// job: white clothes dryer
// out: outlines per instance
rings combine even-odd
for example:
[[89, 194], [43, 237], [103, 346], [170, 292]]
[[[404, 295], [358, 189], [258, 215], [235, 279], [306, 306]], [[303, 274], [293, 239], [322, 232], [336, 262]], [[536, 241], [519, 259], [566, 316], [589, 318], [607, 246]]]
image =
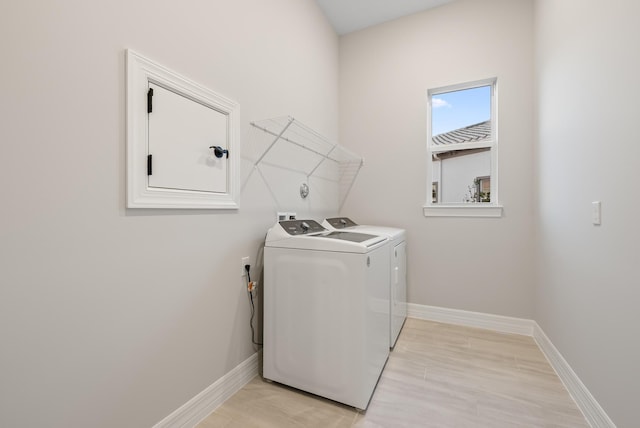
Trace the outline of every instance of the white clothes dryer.
[[339, 231], [329, 231], [313, 220], [279, 221], [268, 231], [264, 251], [264, 295], [263, 378], [284, 384], [361, 409], [366, 409], [374, 391], [389, 354], [389, 299], [387, 279], [389, 272], [387, 238], [367, 234]]
[[389, 344], [390, 348], [394, 347], [407, 316], [407, 270], [406, 247], [406, 234], [405, 229], [381, 226], [359, 225], [347, 217], [336, 217], [324, 219], [323, 226], [330, 230], [342, 230], [384, 236], [389, 239], [390, 251], [390, 270], [389, 283], [390, 305], [390, 331]]

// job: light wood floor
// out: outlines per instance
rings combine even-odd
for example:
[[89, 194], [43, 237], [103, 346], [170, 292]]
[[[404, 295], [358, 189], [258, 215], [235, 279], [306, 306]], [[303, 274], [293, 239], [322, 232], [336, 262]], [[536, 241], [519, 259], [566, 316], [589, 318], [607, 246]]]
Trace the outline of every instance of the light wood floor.
[[258, 376], [199, 424], [198, 428], [267, 427], [281, 428], [294, 427], [368, 427], [372, 428], [409, 427], [481, 427], [490, 428], [513, 427], [589, 427], [579, 410], [531, 337], [497, 333], [491, 331], [413, 319], [408, 319], [386, 366], [367, 411], [363, 413], [349, 407], [274, 383], [267, 383]]

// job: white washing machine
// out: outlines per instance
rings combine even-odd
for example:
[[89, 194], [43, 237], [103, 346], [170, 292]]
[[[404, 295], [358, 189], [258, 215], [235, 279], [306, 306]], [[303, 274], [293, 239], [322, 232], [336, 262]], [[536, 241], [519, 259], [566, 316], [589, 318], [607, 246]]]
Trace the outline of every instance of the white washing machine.
[[329, 231], [313, 220], [280, 221], [267, 232], [264, 255], [264, 295], [263, 378], [284, 384], [361, 409], [366, 409], [374, 391], [389, 354], [389, 297], [387, 279], [389, 272], [387, 238], [359, 233], [336, 231]]
[[376, 235], [385, 236], [389, 239], [390, 251], [390, 271], [389, 282], [390, 304], [390, 330], [389, 347], [394, 347], [401, 330], [407, 317], [407, 288], [406, 253], [406, 233], [404, 229], [379, 226], [359, 225], [347, 217], [338, 217], [334, 218], [324, 219], [323, 226], [330, 230], [345, 230]]

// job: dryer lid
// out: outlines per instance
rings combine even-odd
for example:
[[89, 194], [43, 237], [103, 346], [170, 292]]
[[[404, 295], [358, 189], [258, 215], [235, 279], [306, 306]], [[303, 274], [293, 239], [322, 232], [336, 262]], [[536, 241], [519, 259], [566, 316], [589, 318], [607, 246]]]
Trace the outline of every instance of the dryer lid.
[[[377, 238], [379, 238], [378, 236], [367, 234], [362, 233], [348, 232], [334, 231], [332, 232], [319, 234], [310, 236], [325, 238], [342, 240], [359, 243]], [[374, 244], [380, 241], [379, 240], [375, 240]]]

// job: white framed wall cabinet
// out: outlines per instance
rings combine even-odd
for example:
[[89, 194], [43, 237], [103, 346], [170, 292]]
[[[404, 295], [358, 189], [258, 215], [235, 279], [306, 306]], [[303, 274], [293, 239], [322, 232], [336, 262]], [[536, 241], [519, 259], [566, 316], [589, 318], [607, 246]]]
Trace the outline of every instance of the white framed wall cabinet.
[[208, 209], [237, 209], [239, 205], [240, 156], [239, 131], [239, 107], [237, 103], [206, 88], [130, 50], [126, 50], [127, 72], [127, 208], [185, 208]]

